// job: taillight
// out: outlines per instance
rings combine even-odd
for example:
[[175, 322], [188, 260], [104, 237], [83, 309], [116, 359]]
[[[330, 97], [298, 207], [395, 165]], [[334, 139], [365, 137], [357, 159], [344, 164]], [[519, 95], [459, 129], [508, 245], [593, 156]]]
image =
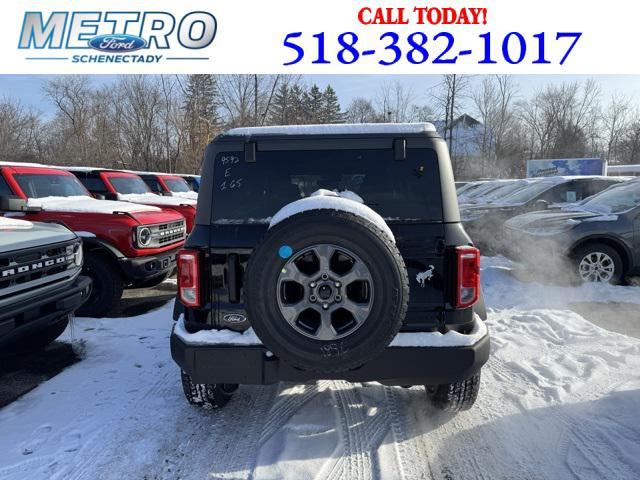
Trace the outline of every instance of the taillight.
[[480, 288], [480, 251], [474, 247], [464, 246], [455, 248], [457, 263], [457, 279], [455, 299], [455, 304], [456, 308], [466, 308], [471, 306], [477, 302], [479, 298]]
[[199, 265], [199, 253], [194, 250], [183, 249], [178, 252], [177, 257], [177, 271], [178, 297], [181, 303], [189, 307], [196, 307], [200, 305]]

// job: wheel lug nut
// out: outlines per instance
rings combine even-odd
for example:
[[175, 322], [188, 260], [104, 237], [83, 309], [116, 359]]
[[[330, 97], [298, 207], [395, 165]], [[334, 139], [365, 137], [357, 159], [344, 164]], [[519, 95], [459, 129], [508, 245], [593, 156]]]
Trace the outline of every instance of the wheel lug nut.
[[329, 305], [325, 303], [325, 304], [322, 305], [322, 308], [326, 310], [327, 309], [329, 308]]
[[310, 288], [314, 288], [316, 287], [316, 283], [315, 282], [311, 282], [309, 285]]
[[316, 302], [317, 299], [315, 295], [311, 295], [309, 298], [310, 302]]
[[335, 301], [338, 302], [340, 302], [342, 299], [340, 295], [336, 295], [335, 297]]
[[335, 284], [334, 284], [336, 288], [340, 288], [341, 287], [341, 283], [339, 282], [335, 282]]
[[321, 277], [323, 280], [327, 280], [329, 277], [326, 273], [324, 275], [323, 273]]

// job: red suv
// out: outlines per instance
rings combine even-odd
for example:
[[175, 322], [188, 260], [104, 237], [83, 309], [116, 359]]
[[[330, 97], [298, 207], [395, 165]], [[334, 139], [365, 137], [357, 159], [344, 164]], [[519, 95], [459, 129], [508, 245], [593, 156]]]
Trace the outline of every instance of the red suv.
[[146, 172], [135, 172], [142, 178], [149, 187], [151, 191], [160, 195], [168, 195], [197, 200], [198, 198], [198, 193], [193, 190], [184, 178], [178, 175], [160, 173]]
[[175, 210], [186, 218], [187, 234], [192, 230], [195, 218], [197, 200], [175, 196], [161, 196], [152, 192], [140, 176], [130, 172], [78, 167], [66, 167], [64, 168], [74, 174], [96, 199], [119, 200], [146, 205], [150, 205], [166, 209]]
[[78, 311], [79, 315], [102, 316], [110, 311], [118, 304], [124, 288], [144, 288], [160, 283], [172, 273], [175, 267], [175, 254], [184, 243], [186, 228], [184, 217], [175, 211], [161, 209], [153, 206], [114, 201], [95, 200], [73, 174], [60, 169], [29, 164], [17, 164], [0, 163], [0, 197], [16, 197], [27, 200], [28, 209], [23, 212], [15, 212], [4, 214], [27, 216], [29, 220], [62, 224], [83, 238], [85, 260], [83, 272], [93, 280], [93, 289], [90, 298]]

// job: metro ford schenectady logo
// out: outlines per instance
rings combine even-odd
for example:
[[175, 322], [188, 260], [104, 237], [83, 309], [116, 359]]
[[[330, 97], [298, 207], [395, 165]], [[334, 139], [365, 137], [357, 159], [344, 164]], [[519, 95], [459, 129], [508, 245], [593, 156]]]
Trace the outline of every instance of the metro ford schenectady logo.
[[122, 34], [124, 35], [100, 35], [89, 40], [89, 46], [96, 50], [100, 51], [113, 53], [120, 52], [131, 52], [139, 50], [146, 46], [146, 41], [140, 37], [132, 35]]
[[[30, 50], [34, 53], [43, 52], [40, 56], [28, 56], [27, 60], [64, 60], [76, 63], [158, 63], [165, 60], [207, 60], [209, 57], [194, 54], [196, 50], [202, 50], [210, 46], [216, 36], [217, 24], [215, 16], [205, 11], [191, 11], [178, 18], [169, 12], [155, 11], [148, 12], [124, 11], [92, 11], [72, 12], [56, 11], [45, 16], [40, 11], [30, 11], [25, 13], [18, 46], [19, 50]], [[163, 55], [171, 49], [177, 50], [181, 53], [175, 56]]]

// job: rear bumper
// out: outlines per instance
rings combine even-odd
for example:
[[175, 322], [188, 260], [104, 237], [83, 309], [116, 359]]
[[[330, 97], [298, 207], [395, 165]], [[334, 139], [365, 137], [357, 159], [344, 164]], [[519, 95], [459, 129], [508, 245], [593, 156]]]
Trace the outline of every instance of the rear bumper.
[[302, 383], [322, 379], [340, 379], [352, 382], [362, 382], [375, 381], [389, 385], [430, 385], [451, 383], [469, 378], [479, 371], [488, 360], [490, 349], [489, 334], [485, 335], [472, 345], [453, 347], [388, 347], [377, 357], [358, 368], [345, 372], [328, 375], [324, 375], [295, 368], [274, 356], [263, 345], [198, 344], [189, 342], [176, 333], [175, 328], [170, 340], [172, 357], [176, 363], [198, 383], [273, 384], [282, 381]]
[[123, 258], [119, 259], [119, 263], [126, 278], [133, 281], [147, 280], [164, 274], [173, 271], [176, 265], [176, 255], [180, 248], [177, 248], [157, 255], [132, 258]]
[[0, 346], [7, 344], [52, 324], [67, 316], [81, 306], [89, 297], [91, 290], [91, 281], [88, 277], [78, 276], [70, 284], [66, 284], [54, 290], [50, 290], [45, 294], [35, 291], [31, 297], [11, 305], [0, 311]]

